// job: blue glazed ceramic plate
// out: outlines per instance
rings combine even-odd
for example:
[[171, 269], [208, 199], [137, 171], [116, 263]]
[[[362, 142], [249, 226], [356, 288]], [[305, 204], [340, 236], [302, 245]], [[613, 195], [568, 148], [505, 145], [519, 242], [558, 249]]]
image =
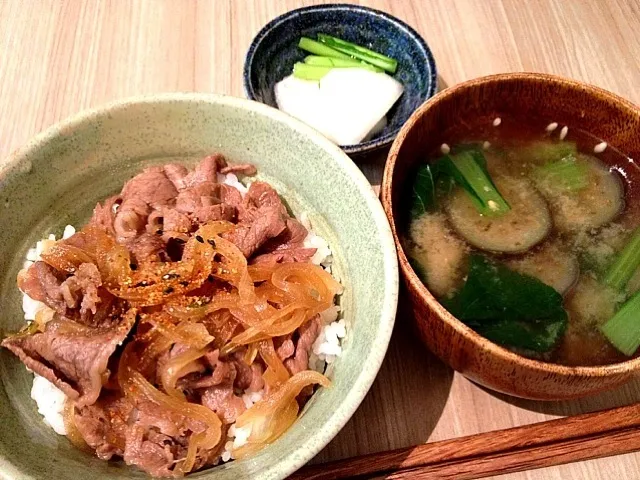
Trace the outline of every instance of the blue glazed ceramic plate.
[[389, 125], [371, 140], [355, 145], [341, 146], [347, 154], [361, 154], [370, 152], [389, 145], [405, 122], [417, 107], [434, 95], [437, 89], [437, 77], [435, 61], [429, 47], [418, 33], [404, 22], [381, 11], [354, 5], [331, 4], [307, 7], [291, 11], [276, 18], [269, 23], [258, 33], [247, 52], [244, 68], [244, 89], [247, 97], [275, 107], [274, 85], [292, 72], [294, 63], [303, 60], [307, 54], [296, 46], [301, 36], [307, 36], [316, 39], [318, 33], [326, 33], [366, 47], [398, 60], [398, 69], [394, 77], [404, 85], [405, 92], [387, 116]]

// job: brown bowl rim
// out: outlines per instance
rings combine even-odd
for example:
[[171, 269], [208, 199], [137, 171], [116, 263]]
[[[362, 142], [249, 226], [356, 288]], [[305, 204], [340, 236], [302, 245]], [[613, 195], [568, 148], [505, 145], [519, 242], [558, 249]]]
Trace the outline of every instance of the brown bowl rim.
[[508, 81], [542, 81], [555, 85], [566, 85], [587, 91], [591, 95], [604, 97], [618, 104], [633, 115], [640, 117], [640, 107], [614, 93], [593, 85], [560, 76], [542, 73], [519, 72], [489, 75], [459, 83], [440, 92], [424, 103], [415, 111], [401, 129], [393, 143], [386, 161], [381, 187], [381, 201], [391, 227], [398, 254], [400, 266], [405, 278], [427, 306], [431, 310], [443, 321], [450, 325], [461, 335], [486, 352], [504, 361], [509, 361], [534, 370], [570, 377], [607, 377], [640, 369], [640, 356], [623, 362], [594, 366], [568, 366], [531, 359], [515, 353], [487, 339], [474, 331], [448, 312], [432, 294], [418, 277], [410, 264], [399, 239], [393, 215], [392, 188], [392, 178], [399, 150], [409, 132], [420, 118], [436, 104], [449, 97], [462, 94], [466, 91], [477, 86]]

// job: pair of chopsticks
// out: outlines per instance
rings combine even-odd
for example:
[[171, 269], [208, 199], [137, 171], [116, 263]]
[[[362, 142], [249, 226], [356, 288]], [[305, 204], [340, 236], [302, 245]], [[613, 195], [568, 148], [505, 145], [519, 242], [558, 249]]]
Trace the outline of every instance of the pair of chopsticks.
[[640, 402], [628, 406], [497, 431], [490, 432], [341, 460], [318, 465], [306, 466], [291, 476], [290, 480], [334, 480], [350, 478], [380, 478], [398, 480], [449, 479], [464, 480], [539, 468], [640, 450]]

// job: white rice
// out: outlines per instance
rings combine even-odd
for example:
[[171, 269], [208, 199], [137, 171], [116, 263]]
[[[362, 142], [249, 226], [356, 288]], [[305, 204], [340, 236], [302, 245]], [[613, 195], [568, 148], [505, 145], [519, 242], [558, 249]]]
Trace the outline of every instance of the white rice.
[[559, 136], [560, 140], [564, 140], [566, 138], [569, 129], [568, 126], [563, 126], [562, 128]]
[[[48, 425], [52, 427], [55, 432], [61, 435], [66, 435], [66, 430], [63, 418], [63, 413], [66, 400], [65, 394], [52, 383], [35, 373], [31, 393], [31, 397], [36, 403], [38, 407], [38, 411], [43, 417], [44, 422]], [[47, 238], [37, 242], [35, 247], [28, 250], [24, 267], [27, 268], [36, 261], [40, 260], [41, 254], [45, 251], [55, 242], [56, 238], [54, 234], [50, 234]], [[27, 294], [23, 294], [22, 305], [25, 319], [29, 322], [35, 320], [37, 313], [43, 310], [50, 309], [45, 304], [31, 298]], [[64, 230], [62, 238], [68, 238], [75, 233], [75, 229], [72, 225], [67, 225]]]
[[492, 123], [494, 127], [496, 127], [500, 125], [502, 120], [501, 119], [500, 117], [496, 117], [493, 121]]
[[34, 378], [31, 393], [31, 398], [36, 401], [38, 407], [38, 411], [43, 417], [44, 422], [60, 435], [66, 435], [66, 430], [63, 418], [63, 414], [65, 406], [66, 398], [65, 394], [45, 378], [34, 374]]
[[[334, 362], [342, 353], [341, 341], [346, 335], [345, 319], [339, 320], [340, 306], [333, 306], [321, 314], [323, 326], [318, 337], [312, 347], [309, 359], [309, 368], [323, 373], [328, 365]], [[63, 414], [66, 398], [63, 392], [45, 378], [34, 374], [31, 396], [35, 401], [44, 422], [60, 435], [66, 435]], [[316, 248], [316, 252], [311, 259], [312, 264], [320, 265], [331, 274], [332, 252], [327, 241], [313, 232], [307, 213], [303, 212], [298, 219], [309, 232], [303, 242], [304, 248]], [[228, 440], [225, 445], [221, 459], [224, 463], [234, 458], [232, 451], [246, 444], [251, 433], [251, 425], [237, 429], [233, 423], [228, 432]], [[41, 259], [41, 254], [55, 242], [56, 238], [54, 234], [50, 234], [47, 238], [37, 242], [36, 246], [27, 252], [24, 269]], [[39, 310], [48, 309], [46, 305], [23, 294], [22, 306], [27, 322], [34, 321]], [[218, 181], [237, 188], [243, 197], [249, 188], [240, 182], [234, 173], [218, 176]], [[241, 396], [246, 407], [250, 408], [263, 398], [264, 390], [256, 392], [247, 391]], [[73, 226], [67, 225], [64, 230], [62, 239], [68, 238], [77, 232]]]

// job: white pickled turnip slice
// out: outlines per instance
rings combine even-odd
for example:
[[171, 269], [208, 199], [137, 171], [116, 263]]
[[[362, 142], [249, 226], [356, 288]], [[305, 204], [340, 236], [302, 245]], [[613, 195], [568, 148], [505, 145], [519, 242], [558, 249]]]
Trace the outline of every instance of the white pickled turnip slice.
[[511, 269], [523, 274], [529, 275], [554, 288], [558, 293], [563, 294], [567, 292], [576, 282], [580, 271], [577, 258], [569, 252], [564, 250], [561, 246], [553, 242], [549, 242], [536, 251], [528, 254], [522, 258], [507, 260], [506, 265]]
[[324, 116], [318, 114], [323, 110], [320, 94], [319, 81], [302, 80], [290, 75], [279, 82], [275, 85], [274, 90], [277, 105], [279, 109], [293, 116], [324, 133], [326, 127], [324, 124]]
[[576, 163], [586, 168], [587, 181], [585, 187], [577, 190], [566, 190], [550, 182], [538, 179], [534, 179], [536, 186], [549, 202], [555, 226], [562, 232], [573, 232], [600, 227], [613, 220], [622, 210], [624, 206], [624, 193], [621, 181], [603, 162], [589, 155], [576, 154]]
[[375, 136], [380, 133], [386, 128], [387, 124], [387, 120], [386, 116], [385, 116], [380, 119], [363, 140], [363, 141], [367, 141], [371, 139]]
[[452, 294], [461, 284], [465, 274], [468, 249], [464, 242], [448, 229], [446, 216], [441, 213], [430, 214], [426, 213], [411, 222], [410, 231], [410, 236], [409, 256], [418, 263], [423, 272], [428, 287], [435, 296], [441, 297]]
[[331, 135], [341, 145], [350, 145], [360, 143], [367, 135], [386, 114], [403, 93], [403, 86], [396, 80], [388, 75], [358, 68], [334, 68], [320, 80], [320, 90], [325, 106], [326, 115], [330, 115], [333, 120]]
[[500, 216], [484, 216], [479, 213], [468, 194], [461, 188], [457, 188], [450, 196], [447, 209], [451, 222], [456, 231], [473, 246], [486, 251], [513, 254], [525, 252], [543, 240], [548, 234], [552, 226], [551, 219], [547, 205], [543, 198], [528, 181], [509, 177], [495, 177], [494, 182], [502, 197], [507, 201], [511, 208], [508, 212]]
[[336, 68], [329, 71], [320, 81], [304, 80], [290, 75], [276, 84], [274, 90], [277, 105], [279, 109], [301, 120], [322, 133], [331, 140], [340, 145], [352, 145], [374, 136], [386, 127], [386, 114], [403, 92], [403, 86], [390, 76], [358, 68]]

